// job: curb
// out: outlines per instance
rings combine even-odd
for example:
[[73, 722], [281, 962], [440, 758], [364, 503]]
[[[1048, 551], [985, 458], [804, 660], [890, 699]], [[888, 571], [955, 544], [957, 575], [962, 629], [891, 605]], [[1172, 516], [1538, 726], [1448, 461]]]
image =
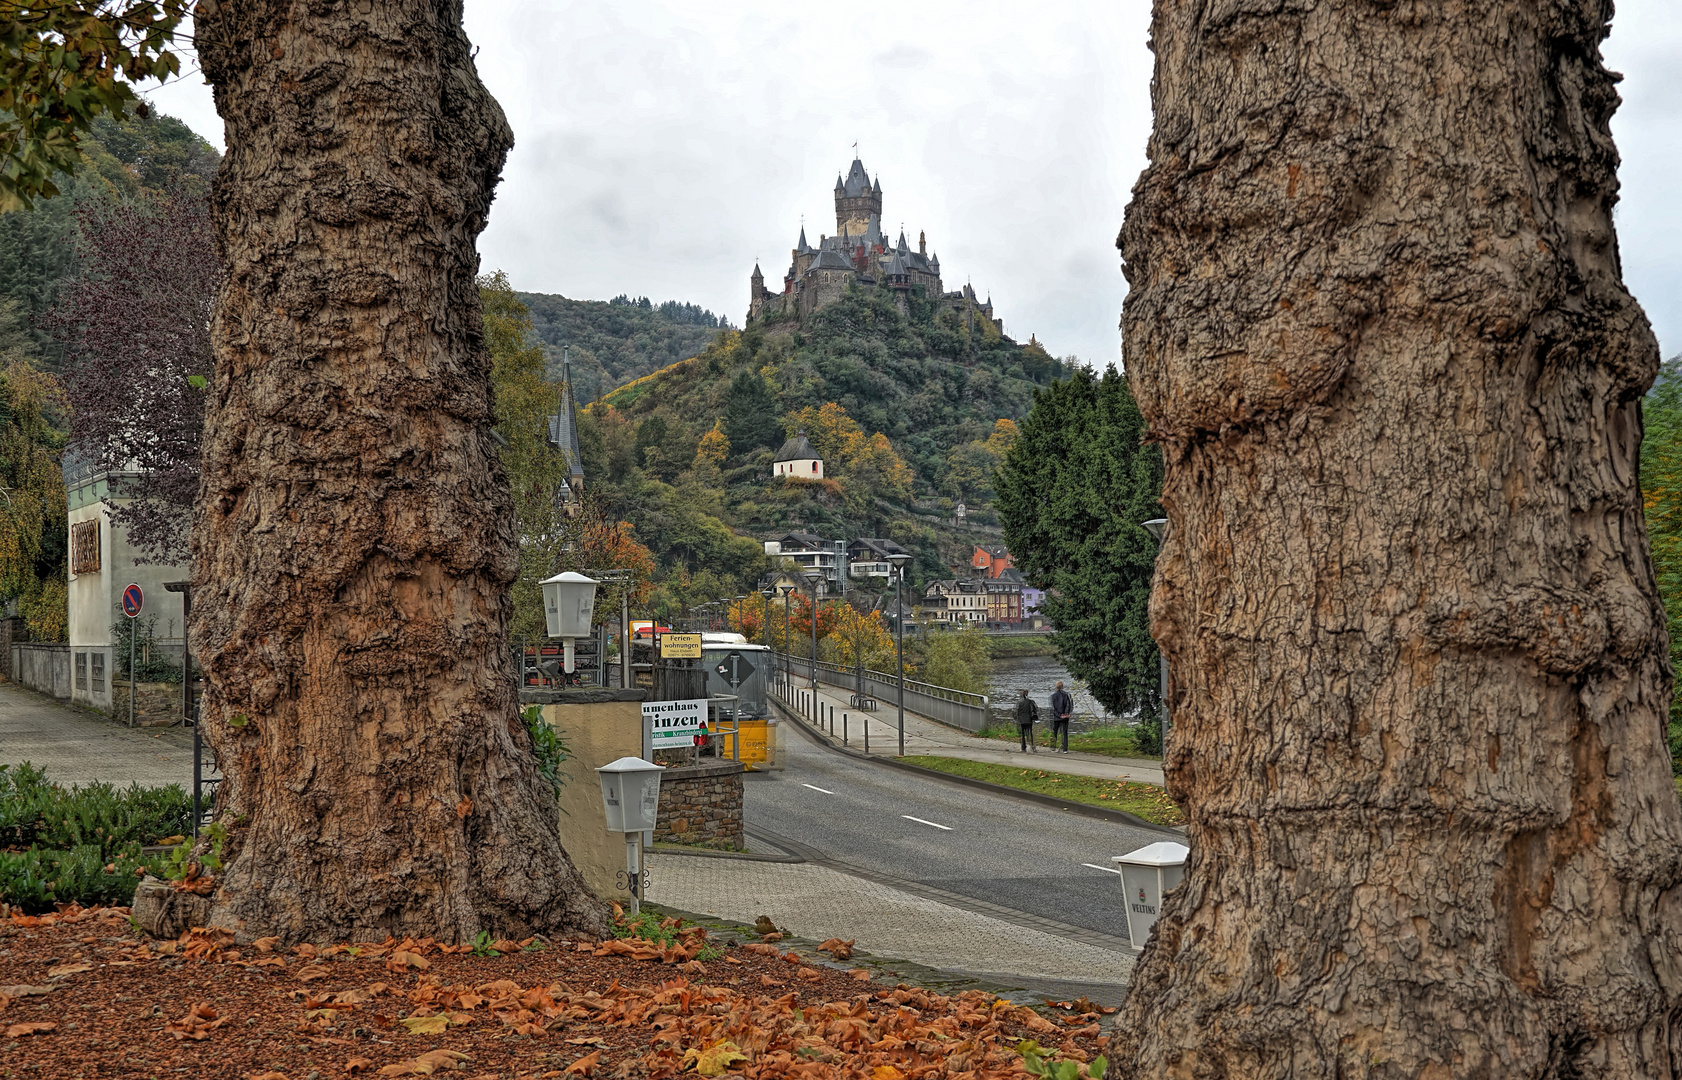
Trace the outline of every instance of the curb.
[[657, 844], [645, 850], [647, 854], [668, 855], [746, 861], [781, 863], [803, 863], [809, 860], [801, 855], [792, 853], [777, 855], [749, 852], [735, 852], [716, 849], [692, 848], [675, 845], [665, 845]]
[[866, 755], [859, 751], [835, 744], [831, 738], [819, 731], [780, 700], [767, 698], [805, 736], [830, 751], [941, 781], [1068, 812], [1078, 816], [1127, 824], [1180, 837], [1185, 835], [1183, 828], [1153, 823], [1128, 812], [1058, 799], [1050, 796], [927, 768], [875, 755]]

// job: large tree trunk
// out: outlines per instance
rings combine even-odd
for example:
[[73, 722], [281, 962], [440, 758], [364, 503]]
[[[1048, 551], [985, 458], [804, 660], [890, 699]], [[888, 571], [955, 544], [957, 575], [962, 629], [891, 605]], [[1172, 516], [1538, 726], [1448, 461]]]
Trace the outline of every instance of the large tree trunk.
[[1131, 285], [1124, 316], [1127, 367], [1141, 407], [1165, 449], [1168, 535], [1153, 600], [1153, 629], [1174, 674], [1169, 791], [1188, 808], [1192, 861], [1139, 964], [1113, 1053], [1112, 1077], [1672, 1077], [1682, 1068], [1682, 825], [1661, 732], [1672, 683], [1637, 482], [1641, 395], [1656, 373], [1657, 344], [1622, 283], [1611, 216], [1617, 188], [1609, 119], [1618, 99], [1597, 52], [1612, 5], [1604, 1], [1156, 0], [1155, 132], [1121, 239]]
[[476, 77], [456, 0], [367, 0], [341, 5], [292, 0], [203, 1], [198, 8], [197, 42], [229, 143], [212, 204], [228, 276], [215, 311], [215, 374], [194, 532], [193, 642], [208, 675], [202, 722], [228, 778], [217, 806], [238, 847], [214, 897], [214, 921], [250, 934], [317, 940], [425, 933], [444, 939], [602, 929], [603, 914], [560, 845], [555, 801], [534, 770], [530, 740], [519, 719], [505, 636], [516, 557], [510, 498], [491, 438], [490, 362], [482, 337], [475, 248], [512, 135], [498, 106]]

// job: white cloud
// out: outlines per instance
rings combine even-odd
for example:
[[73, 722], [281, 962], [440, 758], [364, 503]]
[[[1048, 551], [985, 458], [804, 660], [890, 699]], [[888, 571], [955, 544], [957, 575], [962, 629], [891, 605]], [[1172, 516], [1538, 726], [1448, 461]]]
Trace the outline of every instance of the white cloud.
[[[539, 0], [468, 0], [467, 25], [482, 75], [507, 112], [517, 137], [481, 248], [485, 267], [506, 269], [519, 288], [598, 300], [623, 292], [699, 303], [740, 322], [747, 305], [747, 277], [756, 258], [773, 284], [782, 276], [803, 215], [811, 238], [834, 229], [832, 186], [857, 140], [865, 164], [883, 182], [885, 223], [927, 233], [951, 287], [969, 280], [991, 297], [1013, 336], [1035, 333], [1052, 351], [1102, 363], [1119, 358], [1118, 317], [1124, 286], [1113, 244], [1149, 133], [1148, 2], [942, 2], [856, 8], [658, 0], [579, 4]], [[1615, 130], [1623, 157], [1624, 198], [1618, 214], [1626, 279], [1651, 316], [1668, 353], [1682, 350], [1682, 83], [1682, 29], [1665, 0], [1622, 0], [1606, 57], [1627, 76]], [[152, 95], [156, 104], [208, 135], [221, 133], [205, 86], [190, 79]]]

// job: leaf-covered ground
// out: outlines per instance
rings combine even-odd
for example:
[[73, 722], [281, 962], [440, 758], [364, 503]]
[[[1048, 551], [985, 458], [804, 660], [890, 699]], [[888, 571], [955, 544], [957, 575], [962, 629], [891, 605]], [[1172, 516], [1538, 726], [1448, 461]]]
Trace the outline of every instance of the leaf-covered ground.
[[[977, 991], [951, 996], [869, 982], [867, 975], [769, 942], [710, 943], [703, 928], [665, 929], [664, 940], [480, 942], [480, 949], [410, 940], [281, 950], [268, 940], [236, 945], [227, 933], [193, 929], [174, 942], [136, 937], [124, 908], [73, 909], [54, 915], [0, 919], [0, 1077], [205, 1077], [282, 1080], [441, 1074], [511, 1080], [542, 1077], [623, 1080], [701, 1075], [808, 1080], [1027, 1080], [1021, 1046], [1039, 1070], [1096, 1059], [1104, 1042], [1095, 1013], [1052, 1018]], [[834, 957], [848, 956], [847, 942], [825, 942]]]
[[929, 755], [903, 757], [899, 760], [922, 767], [1068, 800], [1127, 812], [1152, 823], [1171, 826], [1184, 823], [1184, 815], [1162, 787], [1147, 783], [1086, 777], [1039, 769]]

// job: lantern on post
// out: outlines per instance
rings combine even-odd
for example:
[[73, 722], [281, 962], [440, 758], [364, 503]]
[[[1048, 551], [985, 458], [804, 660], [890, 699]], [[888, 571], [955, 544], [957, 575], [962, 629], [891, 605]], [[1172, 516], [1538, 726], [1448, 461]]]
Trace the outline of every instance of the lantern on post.
[[575, 669], [574, 638], [589, 636], [592, 623], [595, 594], [599, 582], [580, 573], [565, 572], [540, 582], [543, 594], [548, 637], [563, 638], [563, 670], [570, 675]]
[[663, 767], [638, 757], [623, 757], [597, 769], [602, 791], [607, 831], [624, 833], [627, 864], [620, 884], [630, 892], [630, 914], [638, 913], [641, 887], [638, 834], [655, 828], [659, 803], [660, 780]]

